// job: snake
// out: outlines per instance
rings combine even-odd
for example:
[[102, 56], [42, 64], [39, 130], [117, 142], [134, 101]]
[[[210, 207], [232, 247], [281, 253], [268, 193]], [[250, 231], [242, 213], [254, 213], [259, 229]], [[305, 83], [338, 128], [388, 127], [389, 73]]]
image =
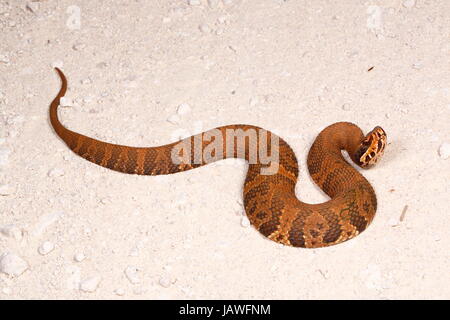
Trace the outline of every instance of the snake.
[[[60, 90], [50, 105], [49, 112], [51, 125], [56, 133], [74, 153], [93, 163], [122, 173], [142, 175], [167, 175], [190, 170], [222, 159], [231, 158], [244, 159], [249, 163], [243, 189], [243, 204], [246, 215], [251, 225], [267, 238], [283, 245], [306, 248], [320, 248], [338, 244], [353, 238], [363, 232], [373, 220], [377, 207], [377, 198], [373, 187], [357, 168], [370, 168], [380, 159], [384, 152], [387, 142], [386, 133], [379, 125], [365, 135], [358, 126], [350, 122], [339, 122], [329, 125], [319, 133], [309, 149], [306, 160], [309, 173], [313, 181], [329, 198], [326, 202], [313, 204], [303, 202], [297, 198], [295, 188], [299, 174], [299, 166], [295, 153], [286, 141], [271, 131], [253, 125], [237, 124], [222, 126], [168, 144], [151, 147], [135, 147], [109, 143], [92, 138], [70, 130], [63, 126], [58, 117], [58, 106], [67, 89], [67, 80], [60, 68], [55, 68], [61, 80]], [[352, 166], [345, 158], [343, 152], [347, 152], [348, 156], [357, 166]]]

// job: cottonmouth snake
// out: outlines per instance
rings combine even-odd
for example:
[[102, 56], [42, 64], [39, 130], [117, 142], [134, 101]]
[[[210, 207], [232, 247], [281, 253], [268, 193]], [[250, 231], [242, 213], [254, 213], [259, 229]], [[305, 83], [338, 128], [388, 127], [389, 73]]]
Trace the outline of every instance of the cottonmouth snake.
[[[348, 122], [339, 122], [326, 127], [318, 136], [310, 148], [307, 159], [308, 170], [313, 180], [331, 199], [326, 202], [318, 204], [309, 204], [299, 201], [295, 194], [295, 186], [298, 175], [298, 165], [296, 157], [292, 149], [285, 141], [274, 134], [256, 126], [239, 124], [219, 127], [174, 143], [161, 146], [144, 148], [111, 144], [88, 137], [65, 128], [60, 122], [57, 115], [58, 106], [67, 89], [67, 81], [60, 69], [56, 68], [62, 82], [60, 91], [50, 105], [50, 118], [52, 126], [61, 139], [78, 155], [94, 163], [113, 170], [131, 174], [148, 175], [157, 175], [170, 174], [189, 170], [223, 158], [243, 158], [250, 162], [243, 189], [244, 203], [247, 216], [252, 225], [265, 236], [274, 241], [287, 245], [298, 247], [316, 248], [338, 244], [354, 237], [366, 229], [374, 217], [377, 205], [376, 195], [370, 183], [344, 159], [341, 150], [346, 150], [354, 162], [361, 167], [371, 167], [383, 153], [386, 143], [386, 134], [382, 128], [376, 127], [365, 136], [357, 126]], [[265, 156], [271, 156], [270, 163], [261, 151], [265, 149]]]

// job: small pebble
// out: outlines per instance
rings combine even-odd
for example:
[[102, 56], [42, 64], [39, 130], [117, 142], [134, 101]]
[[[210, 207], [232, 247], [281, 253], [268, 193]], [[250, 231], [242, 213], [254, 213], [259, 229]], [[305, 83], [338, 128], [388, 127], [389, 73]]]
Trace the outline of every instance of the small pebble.
[[202, 24], [199, 26], [199, 30], [203, 33], [210, 33], [211, 30], [207, 24]]
[[51, 177], [59, 177], [64, 175], [65, 173], [62, 169], [56, 168], [51, 169], [48, 173], [48, 176]]
[[411, 8], [415, 6], [415, 0], [406, 0], [404, 1], [403, 2], [403, 6], [406, 8]]
[[412, 68], [418, 70], [422, 69], [423, 65], [421, 62], [416, 62], [418, 63], [414, 63], [412, 66]]
[[159, 284], [163, 287], [166, 288], [170, 287], [171, 283], [171, 282], [170, 278], [166, 276], [162, 276], [159, 280]]
[[140, 278], [138, 272], [139, 274], [140, 269], [134, 266], [128, 266], [125, 270], [124, 272], [128, 280], [133, 284], [137, 284], [141, 282]]
[[241, 222], [241, 226], [247, 228], [245, 227], [249, 227], [250, 226], [250, 222], [248, 218], [245, 215], [243, 218], [242, 216]]
[[76, 253], [74, 256], [74, 260], [77, 262], [82, 262], [86, 258], [84, 254], [82, 253]]
[[98, 276], [94, 276], [86, 279], [81, 282], [79, 288], [81, 291], [91, 293], [95, 291], [100, 283], [102, 279]]
[[38, 249], [39, 254], [43, 255], [47, 255], [49, 253], [54, 250], [54, 245], [53, 243], [49, 241], [44, 241]]
[[450, 156], [450, 143], [444, 142], [446, 143], [441, 144], [438, 151], [439, 155], [442, 159], [448, 159]]
[[12, 187], [8, 185], [0, 185], [0, 196], [7, 196], [12, 194], [13, 192]]
[[28, 269], [28, 263], [20, 257], [18, 256], [13, 253], [5, 253], [0, 256], [0, 272], [1, 272], [13, 277], [17, 277], [19, 276]]
[[222, 0], [222, 3], [227, 6], [227, 5], [231, 5], [233, 2], [233, 0]]
[[9, 64], [10, 60], [9, 59], [6, 55], [0, 55], [0, 63], [2, 63]]
[[191, 111], [191, 107], [187, 104], [185, 103], [183, 103], [179, 105], [177, 109], [177, 114], [179, 115], [183, 115], [187, 114]]
[[71, 98], [65, 97], [61, 97], [60, 100], [60, 106], [63, 107], [68, 107], [73, 106], [73, 102]]
[[192, 6], [197, 6], [201, 4], [201, 1], [199, 0], [188, 0], [188, 4]]
[[123, 296], [125, 293], [124, 289], [120, 288], [119, 288], [115, 290], [114, 289], [114, 294], [118, 295], [119, 296]]

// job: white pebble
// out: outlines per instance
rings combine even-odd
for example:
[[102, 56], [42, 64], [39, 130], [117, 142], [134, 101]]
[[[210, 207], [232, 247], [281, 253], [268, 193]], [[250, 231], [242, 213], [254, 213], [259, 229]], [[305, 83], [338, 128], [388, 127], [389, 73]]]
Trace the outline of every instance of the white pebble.
[[222, 3], [225, 5], [231, 5], [233, 1], [234, 0], [222, 0]]
[[114, 294], [118, 295], [119, 296], [123, 296], [125, 293], [124, 289], [120, 288], [119, 288], [115, 290], [114, 289]]
[[179, 124], [180, 120], [180, 117], [176, 114], [170, 116], [169, 117], [167, 120], [169, 123], [175, 124]]
[[12, 194], [13, 192], [12, 187], [8, 185], [0, 185], [0, 196], [7, 196]]
[[[92, 83], [91, 79], [87, 78], [83, 79], [81, 81], [82, 84], [90, 84]], [[91, 97], [88, 97], [83, 99], [84, 102], [89, 102], [93, 100], [91, 98], [90, 101], [85, 101], [87, 100]]]
[[82, 262], [86, 258], [84, 254], [82, 253], [76, 253], [74, 256], [74, 260], [77, 262]]
[[201, 4], [201, 1], [199, 0], [188, 0], [188, 4], [192, 6], [197, 6]]
[[250, 226], [250, 222], [248, 218], [245, 216], [243, 216], [241, 220], [241, 226], [244, 227], [248, 227]]
[[162, 276], [159, 280], [159, 284], [163, 287], [166, 288], [170, 287], [171, 283], [171, 282], [170, 278], [166, 276]]
[[51, 169], [48, 173], [48, 176], [51, 177], [59, 177], [64, 175], [64, 171], [62, 169], [56, 168]]
[[20, 241], [22, 238], [23, 234], [22, 229], [18, 227], [19, 226], [12, 224], [8, 224], [10, 225], [7, 225], [0, 227], [0, 233], [5, 236], [11, 238], [16, 239], [14, 240]]
[[19, 276], [28, 269], [28, 263], [20, 257], [18, 256], [13, 253], [5, 253], [0, 256], [0, 272], [1, 272], [13, 277], [17, 277]]
[[446, 159], [448, 159], [450, 156], [450, 143], [444, 142], [446, 143], [441, 144], [441, 146], [439, 148], [438, 152], [441, 158]]
[[203, 33], [209, 33], [211, 31], [208, 25], [206, 24], [202, 24], [199, 26], [199, 30]]
[[413, 64], [412, 67], [414, 69], [419, 70], [423, 68], [423, 64], [421, 62], [417, 62]]
[[140, 272], [140, 269], [134, 266], [128, 266], [125, 270], [124, 272], [128, 280], [133, 284], [137, 284], [141, 281], [138, 273]]
[[65, 97], [61, 97], [60, 100], [60, 106], [63, 107], [68, 107], [73, 106], [73, 102], [71, 98]]
[[187, 114], [191, 111], [191, 107], [186, 103], [183, 103], [179, 105], [177, 109], [177, 114], [179, 115], [183, 115]]
[[415, 6], [415, 0], [406, 0], [404, 1], [403, 2], [403, 6], [406, 8], [411, 8]]
[[9, 59], [6, 55], [0, 55], [0, 63], [2, 63], [9, 64], [10, 60]]
[[96, 290], [102, 279], [98, 276], [94, 276], [83, 280], [80, 284], [79, 289], [84, 292], [92, 293], [93, 292]]
[[38, 249], [39, 254], [43, 255], [47, 255], [49, 253], [54, 250], [54, 245], [53, 243], [49, 241], [44, 241]]

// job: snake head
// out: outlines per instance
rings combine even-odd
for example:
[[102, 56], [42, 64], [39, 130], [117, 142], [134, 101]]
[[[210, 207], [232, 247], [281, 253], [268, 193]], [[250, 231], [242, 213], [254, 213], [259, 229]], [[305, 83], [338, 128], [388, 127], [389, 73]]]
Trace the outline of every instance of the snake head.
[[363, 168], [367, 168], [373, 166], [380, 159], [384, 152], [387, 142], [387, 136], [385, 131], [381, 127], [377, 126], [371, 131], [367, 134], [357, 150], [355, 156], [356, 162], [359, 166]]

